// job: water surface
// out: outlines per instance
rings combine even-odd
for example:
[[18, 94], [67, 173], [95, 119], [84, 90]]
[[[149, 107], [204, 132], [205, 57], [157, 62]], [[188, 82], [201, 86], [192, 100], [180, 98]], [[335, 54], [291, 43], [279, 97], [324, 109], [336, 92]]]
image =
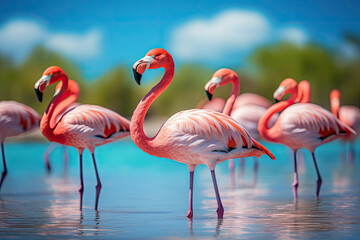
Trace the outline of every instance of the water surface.
[[357, 173], [360, 169], [360, 141], [357, 142], [357, 154], [351, 159], [345, 157], [340, 142], [334, 142], [321, 147], [316, 151], [319, 167], [324, 179], [319, 201], [315, 199], [316, 174], [310, 154], [305, 152], [303, 161], [299, 160], [299, 202], [294, 202], [292, 194], [293, 165], [291, 153], [288, 149], [280, 145], [264, 143], [278, 157], [277, 161], [272, 161], [267, 157], [260, 158], [257, 185], [253, 180], [253, 159], [248, 159], [245, 166], [245, 176], [241, 177], [237, 160], [235, 182], [231, 181], [227, 161], [217, 166], [216, 171], [220, 192], [225, 209], [224, 220], [216, 219], [216, 201], [209, 170], [204, 166], [198, 167], [195, 172], [194, 193], [194, 218], [191, 222], [185, 217], [188, 206], [188, 171], [186, 165], [148, 155], [140, 150], [128, 139], [96, 148], [96, 154], [99, 171], [103, 186], [99, 204], [99, 211], [94, 211], [96, 179], [89, 152], [84, 155], [84, 178], [85, 186], [83, 211], [79, 210], [78, 188], [79, 184], [79, 167], [77, 150], [69, 148], [69, 164], [64, 163], [61, 146], [51, 154], [53, 170], [50, 174], [46, 173], [43, 161], [43, 154], [49, 143], [6, 143], [5, 148], [9, 173], [0, 195], [0, 239], [72, 239], [76, 238], [103, 239], [176, 239], [180, 238], [207, 239], [217, 238], [222, 239], [262, 239], [266, 238], [289, 239], [360, 239], [360, 177]]

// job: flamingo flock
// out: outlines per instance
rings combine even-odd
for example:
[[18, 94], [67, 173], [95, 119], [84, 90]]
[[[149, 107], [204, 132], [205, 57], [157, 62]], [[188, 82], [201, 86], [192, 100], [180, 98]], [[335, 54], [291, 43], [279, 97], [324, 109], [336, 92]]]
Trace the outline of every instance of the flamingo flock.
[[[151, 50], [133, 65], [134, 80], [140, 85], [142, 76], [148, 69], [164, 68], [165, 72], [161, 80], [142, 98], [134, 111], [130, 121], [109, 109], [99, 106], [76, 103], [80, 92], [78, 84], [68, 78], [67, 74], [58, 66], [51, 66], [44, 71], [41, 78], [35, 83], [35, 91], [39, 101], [42, 102], [43, 94], [48, 85], [56, 84], [55, 93], [41, 118], [32, 108], [13, 101], [0, 101], [0, 136], [3, 164], [0, 189], [7, 174], [4, 146], [5, 138], [18, 135], [39, 127], [42, 134], [51, 142], [76, 148], [79, 154], [80, 182], [79, 194], [80, 210], [82, 209], [84, 187], [83, 172], [83, 153], [86, 148], [91, 153], [97, 182], [95, 201], [95, 210], [98, 209], [100, 192], [102, 187], [95, 157], [95, 148], [130, 135], [136, 146], [148, 154], [186, 164], [189, 171], [189, 198], [187, 218], [193, 219], [194, 173], [197, 166], [203, 164], [209, 168], [217, 204], [217, 218], [224, 218], [224, 210], [215, 172], [216, 165], [230, 159], [229, 166], [232, 171], [234, 164], [232, 159], [250, 157], [259, 158], [266, 154], [270, 159], [275, 160], [274, 154], [259, 142], [260, 138], [264, 140], [282, 144], [292, 149], [294, 156], [294, 174], [293, 189], [294, 199], [298, 200], [298, 189], [299, 185], [296, 154], [298, 149], [305, 148], [311, 152], [317, 177], [315, 196], [319, 198], [322, 179], [314, 151], [319, 146], [339, 138], [352, 143], [360, 129], [360, 109], [354, 106], [340, 106], [340, 93], [337, 89], [331, 92], [331, 105], [332, 113], [317, 105], [310, 103], [310, 82], [302, 81], [298, 84], [294, 79], [288, 78], [282, 81], [272, 96], [278, 102], [272, 105], [270, 101], [259, 95], [252, 93], [244, 93], [240, 95], [240, 80], [235, 72], [226, 68], [219, 69], [205, 85], [205, 91], [210, 102], [201, 101], [195, 109], [186, 110], [176, 113], [165, 122], [154, 137], [148, 137], [144, 131], [144, 119], [151, 105], [169, 86], [175, 74], [175, 66], [172, 56], [165, 49], [157, 48]], [[227, 100], [212, 98], [216, 88], [231, 84], [232, 88]], [[45, 153], [46, 160], [52, 150], [53, 146]], [[283, 99], [286, 94], [290, 94], [289, 99]], [[253, 168], [257, 170], [257, 159]], [[50, 169], [50, 164], [47, 160], [47, 168]]]

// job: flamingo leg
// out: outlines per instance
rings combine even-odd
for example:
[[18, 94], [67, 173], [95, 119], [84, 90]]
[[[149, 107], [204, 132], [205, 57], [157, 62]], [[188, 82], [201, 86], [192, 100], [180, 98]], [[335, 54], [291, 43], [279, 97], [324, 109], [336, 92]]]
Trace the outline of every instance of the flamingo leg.
[[194, 171], [189, 171], [190, 175], [190, 179], [189, 196], [189, 210], [186, 216], [186, 217], [191, 218], [193, 218], [193, 183]]
[[4, 145], [2, 141], [1, 144], [2, 154], [3, 164], [4, 170], [3, 170], [0, 183], [0, 189], [1, 191], [1, 187], [5, 178], [7, 175], [7, 168], [5, 158]]
[[100, 193], [102, 186], [98, 172], [96, 162], [94, 153], [92, 153], [92, 157], [95, 171], [97, 180], [96, 191], [96, 195], [95, 210], [99, 209], [98, 208], [98, 204]]
[[193, 187], [194, 171], [197, 165], [193, 164], [188, 164], [190, 178], [189, 191], [189, 210], [186, 216], [188, 218], [193, 218]]
[[253, 186], [255, 187], [257, 184], [257, 177], [259, 163], [258, 165], [258, 159], [256, 158], [254, 158], [254, 162], [253, 177]]
[[83, 153], [82, 151], [80, 152], [79, 150], [80, 162], [80, 187], [78, 191], [79, 191], [80, 203], [80, 210], [82, 210], [83, 196], [84, 187], [83, 180], [83, 161], [82, 157]]
[[217, 212], [218, 218], [223, 218], [224, 210], [221, 200], [218, 188], [215, 174], [215, 170], [211, 170], [211, 172], [214, 188], [216, 196], [218, 207]]
[[293, 187], [293, 192], [295, 200], [299, 199], [298, 198], [298, 189], [299, 183], [298, 179], [297, 162], [296, 156], [297, 150], [294, 150], [294, 181], [292, 185]]
[[320, 189], [322, 184], [322, 180], [318, 167], [315, 156], [314, 152], [312, 152], [312, 156], [313, 158], [314, 164], [316, 171], [318, 179], [317, 180], [316, 198], [319, 198]]

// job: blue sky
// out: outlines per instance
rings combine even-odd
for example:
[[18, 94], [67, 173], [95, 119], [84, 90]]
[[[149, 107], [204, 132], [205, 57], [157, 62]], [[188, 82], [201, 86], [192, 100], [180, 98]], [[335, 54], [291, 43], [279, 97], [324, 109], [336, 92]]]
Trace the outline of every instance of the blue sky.
[[12, 57], [18, 61], [22, 60], [34, 45], [42, 44], [48, 48], [59, 52], [77, 62], [87, 78], [97, 77], [118, 64], [125, 64], [130, 66], [152, 48], [161, 46], [173, 54], [176, 63], [189, 62], [199, 62], [216, 67], [235, 67], [241, 64], [245, 57], [257, 46], [271, 42], [286, 40], [301, 44], [308, 41], [315, 41], [331, 47], [344, 45], [342, 35], [345, 31], [360, 34], [360, 10], [358, 1], [274, 1], [261, 0], [255, 1], [162, 1], [158, 0], [144, 1], [45, 1], [35, 0], [31, 1], [0, 1], [0, 51]]

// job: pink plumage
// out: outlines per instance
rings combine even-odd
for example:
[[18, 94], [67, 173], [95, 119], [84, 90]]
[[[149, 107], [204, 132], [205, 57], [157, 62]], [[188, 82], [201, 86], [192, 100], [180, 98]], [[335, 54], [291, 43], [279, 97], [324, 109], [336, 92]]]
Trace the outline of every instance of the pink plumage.
[[34, 129], [35, 128], [39, 127], [40, 117], [38, 113], [33, 109], [23, 104], [13, 101], [0, 101], [0, 139], [1, 143], [6, 137], [16, 136], [22, 133], [24, 133]]
[[0, 139], [2, 150], [3, 164], [4, 168], [1, 179], [0, 184], [0, 189], [7, 174], [7, 170], [6, 163], [5, 159], [4, 146], [3, 146], [5, 138], [18, 135], [32, 130], [39, 127], [40, 117], [38, 113], [33, 109], [23, 104], [13, 101], [0, 101]]
[[[204, 164], [208, 166], [211, 171], [218, 207], [217, 214], [219, 219], [223, 217], [224, 210], [221, 201], [214, 171], [216, 164], [233, 157], [252, 156], [258, 156], [265, 154], [275, 159], [271, 152], [250, 137], [250, 135], [235, 121], [227, 115], [210, 110], [200, 109], [189, 110], [180, 112], [174, 115], [165, 122], [155, 137], [150, 138], [145, 135], [143, 128], [143, 124], [145, 116], [152, 102], [165, 90], [172, 80], [174, 73], [174, 63], [171, 55], [163, 49], [154, 49], [147, 53], [145, 57], [136, 62], [133, 67], [134, 75], [136, 82], [140, 85], [141, 75], [147, 69], [165, 67], [165, 73], [162, 79], [140, 102], [135, 110], [130, 124], [131, 136], [135, 144], [144, 151], [155, 156], [168, 158], [188, 165], [190, 174], [189, 211], [186, 217], [193, 218], [192, 206], [193, 178], [194, 170], [198, 164]], [[223, 78], [236, 84], [235, 78], [237, 75], [232, 71], [225, 70], [217, 71], [218, 76], [213, 77]], [[224, 112], [230, 112], [239, 90], [239, 85], [232, 90], [230, 100], [228, 100], [224, 108]]]
[[35, 85], [35, 90], [40, 101], [42, 100], [42, 94], [48, 85], [61, 81], [61, 85], [58, 85], [56, 92], [41, 120], [40, 127], [43, 134], [48, 140], [77, 148], [80, 156], [80, 210], [82, 207], [82, 199], [84, 187], [83, 183], [82, 164], [82, 154], [85, 148], [89, 150], [92, 155], [97, 181], [95, 209], [97, 209], [99, 196], [101, 188], [101, 183], [97, 169], [94, 152], [95, 147], [114, 141], [129, 135], [129, 121], [113, 111], [99, 106], [74, 104], [78, 97], [79, 91], [78, 86], [74, 81], [70, 80], [62, 69], [56, 66], [52, 66], [45, 70], [42, 77]]
[[[314, 164], [318, 178], [316, 192], [316, 196], [318, 199], [322, 181], [315, 157], [314, 152], [315, 148], [323, 144], [354, 132], [350, 127], [343, 123], [328, 111], [317, 105], [309, 103], [302, 103], [293, 105], [298, 95], [298, 88], [295, 80], [288, 78], [283, 81], [274, 93], [274, 98], [279, 100], [287, 94], [291, 93], [291, 97], [287, 100], [275, 104], [268, 109], [259, 121], [258, 128], [261, 137], [269, 141], [280, 143], [290, 147], [294, 153], [294, 177], [293, 188], [295, 200], [297, 198], [298, 180], [296, 151], [301, 148], [307, 148], [312, 154]], [[275, 124], [270, 129], [269, 121], [273, 115], [283, 110]]]
[[267, 99], [257, 94], [253, 93], [243, 93], [238, 96], [234, 104], [234, 107], [232, 108], [236, 109], [240, 107], [240, 106], [249, 105], [255, 105], [267, 108], [271, 106], [271, 102]]
[[196, 108], [204, 109], [208, 109], [213, 110], [218, 112], [222, 112], [224, 108], [225, 104], [225, 100], [221, 98], [217, 97], [215, 98], [214, 98], [210, 101], [207, 99], [202, 99], [198, 104]]

